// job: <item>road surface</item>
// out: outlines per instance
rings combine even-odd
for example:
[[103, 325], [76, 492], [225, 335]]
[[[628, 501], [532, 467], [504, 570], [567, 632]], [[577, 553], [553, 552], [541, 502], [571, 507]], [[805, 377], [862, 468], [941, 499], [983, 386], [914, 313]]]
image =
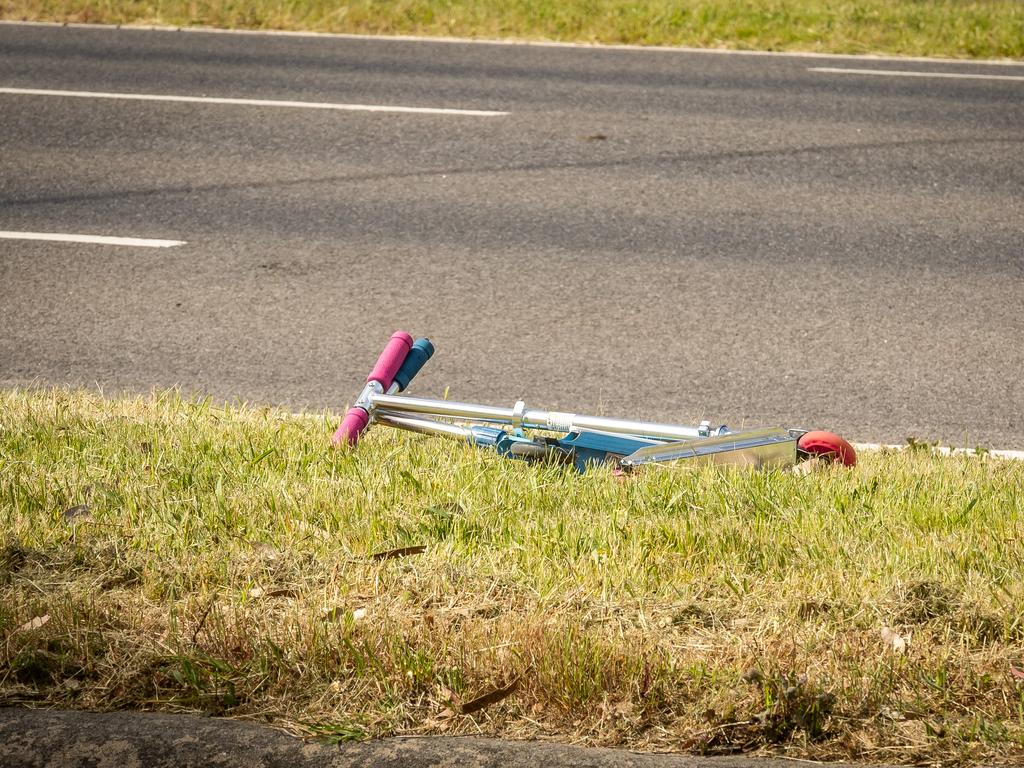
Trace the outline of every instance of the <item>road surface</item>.
[[[854, 440], [899, 442], [910, 435], [963, 446], [1024, 447], [1024, 65], [938, 62], [216, 33], [0, 25], [0, 232], [0, 386], [69, 382], [115, 392], [167, 387], [295, 408], [341, 408], [353, 399], [381, 346], [396, 327], [431, 336], [439, 350], [413, 389], [419, 393], [508, 406], [521, 396], [532, 407], [676, 420], [830, 428]], [[168, 247], [20, 239], [28, 233], [175, 241]]]

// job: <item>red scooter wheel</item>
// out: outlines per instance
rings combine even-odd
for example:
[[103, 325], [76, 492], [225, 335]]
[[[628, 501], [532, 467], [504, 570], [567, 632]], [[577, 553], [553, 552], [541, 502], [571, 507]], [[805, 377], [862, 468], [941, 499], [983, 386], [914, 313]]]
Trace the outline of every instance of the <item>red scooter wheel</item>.
[[825, 431], [811, 431], [801, 436], [798, 441], [798, 450], [812, 457], [816, 457], [849, 466], [854, 466], [856, 462], [856, 451], [850, 443], [838, 435]]

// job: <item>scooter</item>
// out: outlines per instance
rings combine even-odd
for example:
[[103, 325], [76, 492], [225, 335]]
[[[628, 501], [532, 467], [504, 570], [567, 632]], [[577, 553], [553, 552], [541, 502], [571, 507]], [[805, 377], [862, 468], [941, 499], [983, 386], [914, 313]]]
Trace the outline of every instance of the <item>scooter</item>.
[[[424, 434], [447, 437], [492, 450], [508, 458], [550, 461], [572, 466], [581, 473], [596, 465], [610, 464], [619, 469], [631, 470], [651, 464], [660, 465], [706, 463], [756, 467], [785, 467], [814, 458], [853, 467], [857, 454], [850, 443], [832, 432], [773, 427], [737, 431], [706, 421], [690, 426], [532, 409], [522, 400], [507, 408], [401, 395], [435, 351], [428, 338], [413, 339], [406, 331], [394, 333], [377, 361], [354, 405], [348, 410], [331, 440], [334, 446], [354, 446], [372, 423]], [[537, 430], [555, 435], [528, 435], [525, 430]]]

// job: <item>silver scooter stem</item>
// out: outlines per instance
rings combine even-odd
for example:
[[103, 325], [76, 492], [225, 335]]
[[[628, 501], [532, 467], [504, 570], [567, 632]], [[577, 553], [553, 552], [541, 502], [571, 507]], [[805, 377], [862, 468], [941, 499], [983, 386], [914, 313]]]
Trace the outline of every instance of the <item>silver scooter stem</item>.
[[473, 432], [468, 428], [443, 422], [439, 422], [426, 418], [409, 416], [401, 414], [383, 411], [375, 411], [374, 416], [375, 422], [391, 427], [395, 427], [422, 434], [442, 436], [471, 441]]
[[680, 440], [728, 434], [729, 430], [723, 426], [713, 428], [706, 424], [696, 427], [574, 414], [570, 413], [527, 409], [524, 401], [519, 401], [512, 409], [432, 399], [371, 393], [367, 398], [374, 409], [385, 410], [394, 413], [421, 414], [495, 423], [502, 423], [517, 427], [548, 430], [565, 433], [582, 430], [598, 431], [644, 437]]

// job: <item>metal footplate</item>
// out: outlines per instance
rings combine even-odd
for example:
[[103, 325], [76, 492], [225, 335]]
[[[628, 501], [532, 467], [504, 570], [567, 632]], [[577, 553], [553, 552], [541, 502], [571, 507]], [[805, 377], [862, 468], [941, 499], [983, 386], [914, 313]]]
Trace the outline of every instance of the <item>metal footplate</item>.
[[756, 467], [787, 466], [795, 464], [797, 459], [797, 443], [799, 434], [783, 428], [762, 428], [712, 437], [680, 441], [640, 448], [619, 461], [622, 466], [632, 468], [652, 463], [665, 464], [675, 462], [722, 464]]

